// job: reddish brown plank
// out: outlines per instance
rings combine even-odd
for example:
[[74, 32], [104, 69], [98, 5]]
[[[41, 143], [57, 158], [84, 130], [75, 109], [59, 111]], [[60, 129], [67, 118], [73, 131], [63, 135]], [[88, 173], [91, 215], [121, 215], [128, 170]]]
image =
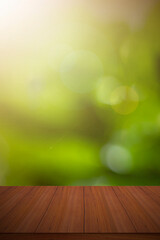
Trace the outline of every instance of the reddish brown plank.
[[15, 208], [14, 208], [4, 217], [0, 223], [0, 231], [3, 232], [8, 232], [12, 233], [16, 232], [20, 233], [23, 232], [31, 233], [35, 232], [38, 225], [45, 212], [46, 211], [55, 191], [56, 191], [56, 187], [33, 187], [32, 191], [30, 191], [28, 195], [22, 201], [17, 204]]
[[117, 197], [111, 187], [85, 187], [85, 232], [88, 233], [94, 233], [92, 232], [99, 233], [121, 233], [130, 232], [134, 233], [136, 232], [134, 226], [130, 220], [125, 210], [119, 201]]
[[[154, 221], [153, 218], [153, 214], [149, 211], [154, 210], [155, 204], [153, 207], [149, 207], [149, 209], [143, 206], [151, 204], [145, 197], [143, 198], [144, 195], [143, 192], [141, 196], [139, 196], [143, 199], [139, 200], [137, 196], [137, 198], [135, 198], [136, 194], [134, 192], [134, 188], [132, 187], [115, 187], [113, 188], [117, 196], [121, 202], [124, 208], [125, 208], [128, 215], [132, 221], [138, 233], [159, 233], [160, 231], [159, 223]], [[155, 219], [158, 219], [157, 214]], [[157, 205], [156, 208], [157, 210]], [[151, 217], [152, 215], [152, 219]]]
[[6, 186], [8, 187], [4, 186], [6, 187], [3, 186], [0, 186], [0, 195], [6, 191], [10, 188], [12, 187]]
[[131, 187], [126, 187], [127, 191], [129, 191], [132, 195], [137, 201], [141, 206], [141, 207], [145, 213], [149, 216], [150, 220], [152, 220], [152, 222], [156, 228], [158, 233], [159, 231], [160, 233], [160, 201], [159, 204], [155, 201], [148, 195], [143, 192], [139, 187], [135, 186]]
[[145, 193], [145, 194], [159, 205], [160, 205], [160, 194], [158, 194], [150, 189], [146, 187], [139, 187], [139, 189]]
[[[5, 191], [4, 188], [0, 195], [0, 233], [36, 233], [36, 237], [49, 236], [51, 235], [37, 235], [39, 233], [54, 233], [53, 237], [57, 233], [66, 233], [70, 234], [79, 233], [83, 233], [83, 235], [79, 235], [83, 240], [86, 235], [86, 239], [90, 239], [86, 233], [95, 233], [93, 240], [97, 234], [100, 233], [107, 238], [109, 236], [113, 237], [116, 232], [120, 237], [122, 233], [133, 233], [135, 237], [135, 232], [142, 233], [160, 233], [160, 219], [159, 215], [160, 211], [160, 198], [159, 191], [160, 187], [78, 187], [7, 187]], [[10, 236], [14, 237], [16, 235], [3, 235], [3, 237]], [[103, 235], [107, 234], [111, 233], [111, 235]], [[97, 239], [100, 239], [101, 234]], [[127, 235], [130, 237], [133, 235]], [[22, 236], [27, 237], [27, 235]]]
[[3, 222], [3, 218], [22, 200], [32, 189], [34, 187], [13, 187], [6, 190], [0, 197], [0, 233], [1, 231], [1, 222]]
[[3, 240], [159, 240], [160, 238], [160, 234], [108, 234], [77, 234], [71, 233], [63, 234], [65, 233], [54, 234], [42, 233], [44, 234], [36, 233], [33, 234], [0, 234], [0, 239]]
[[144, 188], [148, 189], [159, 196], [160, 198], [160, 186], [147, 186]]
[[19, 191], [20, 193], [20, 189], [17, 189], [17, 187], [8, 187], [10, 188], [6, 187], [5, 187], [1, 193], [0, 198], [0, 206], [10, 199], [11, 198], [15, 196]]
[[61, 233], [74, 233], [78, 232], [79, 233], [83, 232], [84, 209], [83, 202], [83, 187], [58, 187], [58, 188], [54, 197], [45, 215], [42, 220], [37, 229], [37, 232], [44, 232]]

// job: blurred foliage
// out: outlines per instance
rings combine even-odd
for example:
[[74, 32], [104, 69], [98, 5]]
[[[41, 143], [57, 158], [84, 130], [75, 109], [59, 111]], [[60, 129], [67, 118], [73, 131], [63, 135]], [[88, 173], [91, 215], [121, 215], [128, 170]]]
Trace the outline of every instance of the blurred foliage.
[[[160, 34], [160, 4], [156, 3], [149, 11], [142, 26], [133, 29], [126, 21], [103, 21], [99, 19], [90, 11], [86, 9], [83, 2], [81, 8], [73, 6], [64, 16], [52, 16], [52, 12], [48, 13], [46, 23], [42, 15], [42, 22], [38, 25], [39, 17], [35, 16], [30, 24], [16, 28], [17, 23], [9, 28], [12, 20], [11, 17], [4, 33], [4, 29], [0, 25], [0, 49], [1, 53], [0, 60], [0, 185], [160, 185], [160, 179]], [[50, 0], [46, 2], [52, 5]]]

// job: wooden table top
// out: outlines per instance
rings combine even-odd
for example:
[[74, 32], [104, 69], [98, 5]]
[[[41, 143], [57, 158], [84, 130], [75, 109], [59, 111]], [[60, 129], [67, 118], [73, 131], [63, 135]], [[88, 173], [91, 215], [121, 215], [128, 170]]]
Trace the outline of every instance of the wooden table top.
[[[66, 187], [46, 186], [39, 186], [35, 187], [31, 186], [25, 187], [0, 187], [0, 239], [12, 239], [5, 236], [14, 236], [14, 239], [21, 239], [18, 234], [22, 234], [21, 237], [26, 234], [30, 234], [30, 237], [24, 239], [42, 239], [37, 237], [44, 233], [43, 238], [44, 239], [60, 239], [59, 237], [53, 238], [53, 233], [56, 236], [61, 236], [61, 239], [80, 239], [75, 237], [82, 235], [86, 237], [85, 239], [103, 239], [105, 235], [105, 239], [143, 239], [141, 238], [125, 238], [127, 235], [132, 236], [143, 236], [141, 234], [147, 234], [144, 239], [160, 239], [160, 187], [133, 187], [124, 186], [116, 187], [106, 187], [108, 186], [98, 187], [94, 186], [90, 187], [84, 187], [80, 186], [76, 187], [64, 186]], [[63, 237], [68, 233], [73, 235], [68, 238]], [[120, 234], [121, 238], [111, 238]], [[33, 233], [35, 237], [33, 238]]]

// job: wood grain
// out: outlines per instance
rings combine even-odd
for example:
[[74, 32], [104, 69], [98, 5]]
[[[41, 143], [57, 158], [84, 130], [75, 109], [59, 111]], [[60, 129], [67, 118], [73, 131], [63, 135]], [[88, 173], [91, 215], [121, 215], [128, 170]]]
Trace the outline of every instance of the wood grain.
[[116, 195], [111, 187], [85, 187], [85, 232], [91, 233], [96, 232], [106, 233], [104, 232], [113, 233], [126, 233], [124, 232], [130, 233], [128, 232], [134, 233], [136, 232], [135, 228], [127, 214], [125, 210], [118, 199]]
[[4, 217], [7, 217], [7, 214], [11, 212], [14, 208], [15, 206], [19, 204], [19, 202], [34, 188], [32, 187], [13, 187], [6, 190], [0, 197], [0, 232], [1, 232], [3, 220]]
[[[160, 210], [156, 203], [148, 200], [150, 199], [146, 198], [146, 194], [142, 193], [140, 195], [140, 191], [137, 192], [138, 187], [113, 187], [114, 190], [117, 196], [121, 202], [131, 220], [134, 225], [137, 232], [142, 233], [159, 233], [160, 231], [160, 222], [155, 222], [159, 219], [157, 216], [157, 212], [155, 217], [154, 218], [154, 214], [157, 209], [159, 214]], [[154, 213], [150, 212], [153, 210], [154, 212]], [[138, 195], [138, 196], [135, 195], [139, 194]], [[154, 210], [155, 207], [156, 210]], [[153, 206], [148, 206], [151, 205]], [[148, 209], [146, 208], [149, 207]]]
[[156, 194], [160, 197], [160, 187], [158, 186], [146, 186], [145, 189], [148, 189], [152, 192]]
[[83, 232], [84, 209], [83, 202], [84, 204], [83, 197], [83, 187], [58, 187], [58, 188], [54, 197], [44, 217], [38, 227], [36, 232], [52, 232], [56, 233], [69, 232], [75, 233], [76, 232], [80, 233]]
[[84, 239], [88, 240], [121, 239], [127, 240], [132, 239], [137, 239], [141, 240], [148, 239], [160, 239], [160, 187], [128, 187], [126, 186], [116, 187], [55, 187], [49, 186], [33, 187], [0, 187], [0, 239], [17, 239], [15, 240], [24, 239], [46, 239], [59, 240], [72, 239], [77, 240]]
[[6, 232], [12, 232], [10, 233], [17, 232], [28, 232], [30, 233], [35, 232], [36, 228], [37, 228], [41, 218], [42, 218], [52, 198], [55, 191], [56, 191], [56, 187], [34, 187], [24, 199], [23, 201], [19, 202], [19, 204], [15, 206], [15, 208], [11, 211], [4, 217], [0, 223], [1, 229], [1, 231]]
[[160, 193], [152, 191], [153, 190], [147, 187], [139, 187], [139, 189], [141, 189], [144, 193], [145, 194], [146, 194], [154, 201], [159, 205], [160, 205]]
[[8, 190], [10, 187], [8, 186], [9, 187], [5, 187], [1, 186], [0, 189], [0, 195], [4, 192]]
[[[134, 198], [135, 198], [137, 202], [141, 207], [141, 208], [148, 216], [152, 222], [154, 226], [155, 232], [159, 232], [160, 230], [160, 201], [159, 203], [153, 200], [154, 199], [150, 196], [152, 195], [147, 195], [146, 192], [142, 191], [139, 187], [134, 187], [134, 185], [131, 189], [131, 187], [126, 187], [126, 190], [131, 193]], [[151, 231], [152, 231], [151, 227], [150, 230]]]

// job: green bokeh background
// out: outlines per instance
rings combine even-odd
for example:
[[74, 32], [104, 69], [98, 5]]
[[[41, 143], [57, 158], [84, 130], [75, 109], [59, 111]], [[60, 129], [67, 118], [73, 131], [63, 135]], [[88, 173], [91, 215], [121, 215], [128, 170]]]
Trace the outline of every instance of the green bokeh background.
[[[2, 0], [0, 14], [1, 18], [0, 29], [0, 160], [0, 185], [160, 185], [160, 179], [160, 5], [159, 1], [134, 1], [141, 6], [141, 12], [137, 12], [139, 5], [133, 10], [133, 1], [104, 1], [46, 1], [16, 1]], [[68, 54], [80, 52], [93, 53], [99, 59], [103, 69], [95, 86], [86, 92], [78, 92], [62, 81], [61, 70]], [[115, 111], [109, 102], [112, 91], [120, 86], [127, 86], [134, 89], [139, 99], [137, 108], [129, 114], [125, 115]], [[86, 55], [83, 66], [79, 62], [75, 80], [77, 84], [82, 80], [85, 66], [88, 77], [95, 76], [96, 66], [90, 69], [90, 55]], [[86, 80], [82, 86], [85, 90], [91, 83]], [[122, 109], [127, 104], [124, 99]], [[129, 18], [132, 13], [133, 19]]]

